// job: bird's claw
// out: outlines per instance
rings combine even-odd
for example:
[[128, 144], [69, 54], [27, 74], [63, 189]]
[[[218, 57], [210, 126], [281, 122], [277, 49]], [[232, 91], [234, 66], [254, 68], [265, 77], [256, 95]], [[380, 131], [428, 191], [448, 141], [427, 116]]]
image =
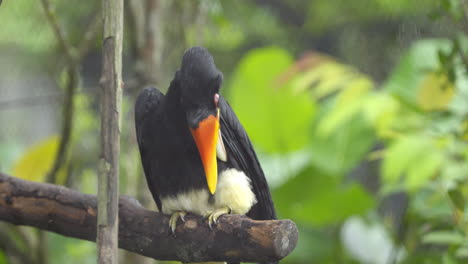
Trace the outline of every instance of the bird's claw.
[[172, 214], [169, 221], [169, 225], [171, 229], [171, 231], [173, 235], [175, 234], [175, 230], [177, 226], [177, 222], [179, 218], [180, 219], [184, 222], [185, 222], [185, 218], [186, 212], [181, 211], [177, 211]]
[[230, 214], [232, 211], [230, 207], [226, 206], [215, 210], [205, 215], [205, 216], [208, 220], [208, 224], [210, 229], [213, 230], [213, 224], [217, 224], [218, 222], [219, 217], [225, 214]]

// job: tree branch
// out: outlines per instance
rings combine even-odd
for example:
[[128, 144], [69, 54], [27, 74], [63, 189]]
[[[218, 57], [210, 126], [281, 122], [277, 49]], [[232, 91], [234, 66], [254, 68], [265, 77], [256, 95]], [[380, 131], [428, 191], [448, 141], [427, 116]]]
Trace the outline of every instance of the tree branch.
[[63, 30], [57, 20], [55, 13], [51, 7], [50, 4], [51, 3], [47, 0], [41, 0], [41, 3], [45, 12], [47, 18], [60, 45], [60, 46], [63, 51], [68, 64], [70, 65], [75, 64], [75, 60], [73, 54], [72, 47], [66, 38]]
[[51, 7], [49, 0], [40, 0], [48, 21], [61, 48], [67, 64], [67, 82], [65, 88], [64, 103], [62, 113], [62, 126], [61, 137], [59, 145], [53, 165], [47, 175], [47, 181], [50, 182], [55, 183], [58, 171], [66, 162], [68, 146], [70, 141], [73, 124], [74, 110], [74, 95], [78, 85], [78, 61], [75, 57], [73, 47], [67, 39], [61, 26], [58, 21], [54, 11]]
[[[211, 231], [202, 216], [189, 215], [185, 218], [185, 223], [179, 222], [175, 236], [171, 235], [168, 222], [169, 218], [162, 214], [144, 209], [135, 199], [128, 197], [121, 197], [119, 203], [119, 247], [152, 258], [162, 260], [174, 260], [186, 262], [215, 261], [232, 261], [255, 262], [278, 260], [286, 256], [295, 248], [298, 237], [298, 232], [294, 223], [289, 220], [256, 221], [240, 215], [230, 215], [220, 217], [218, 225]], [[61, 186], [27, 181], [5, 175], [0, 172], [0, 219], [17, 225], [27, 225], [54, 232], [67, 236], [91, 241], [95, 241], [97, 213], [95, 196], [80, 193]]]

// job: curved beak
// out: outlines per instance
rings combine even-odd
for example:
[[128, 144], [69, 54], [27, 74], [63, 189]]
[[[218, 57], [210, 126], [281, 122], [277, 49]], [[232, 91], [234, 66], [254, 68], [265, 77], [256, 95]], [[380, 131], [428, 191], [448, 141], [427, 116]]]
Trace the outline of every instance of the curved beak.
[[198, 123], [198, 127], [194, 129], [190, 127], [190, 130], [194, 139], [200, 155], [204, 169], [209, 191], [212, 194], [214, 194], [216, 190], [218, 172], [217, 169], [217, 151], [216, 149], [218, 141], [219, 133], [219, 109], [218, 107], [216, 117], [212, 115], [209, 116]]

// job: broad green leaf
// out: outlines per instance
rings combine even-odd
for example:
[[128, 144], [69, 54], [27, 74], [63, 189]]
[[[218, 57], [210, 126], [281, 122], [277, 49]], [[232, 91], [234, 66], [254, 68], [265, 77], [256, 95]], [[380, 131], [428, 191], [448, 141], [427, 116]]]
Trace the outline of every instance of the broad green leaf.
[[410, 136], [398, 140], [389, 147], [386, 152], [385, 158], [383, 162], [382, 170], [383, 174], [383, 179], [388, 183], [398, 183], [404, 172], [405, 172], [417, 161], [419, 157], [426, 154], [430, 146], [429, 140], [426, 137]]
[[372, 89], [373, 85], [372, 82], [367, 79], [357, 79], [348, 84], [347, 88], [341, 91], [339, 95], [337, 96], [335, 104], [332, 109], [322, 120], [318, 128], [319, 133], [324, 134], [328, 134], [335, 130], [339, 127], [344, 123], [348, 121], [362, 109], [363, 103], [368, 93]]
[[308, 132], [314, 112], [314, 102], [304, 93], [296, 94], [289, 83], [281, 81], [279, 77], [292, 64], [292, 57], [285, 51], [278, 48], [264, 48], [251, 51], [243, 58], [237, 67], [234, 78], [231, 84], [232, 89], [229, 98], [234, 110], [243, 124], [253, 142], [263, 150], [270, 153], [281, 152], [289, 152], [301, 149], [306, 145], [309, 139]]
[[325, 135], [316, 130], [314, 130], [311, 136], [312, 137], [311, 152], [312, 164], [320, 169], [336, 175], [344, 175], [350, 170], [363, 160], [366, 154], [371, 148], [375, 141], [375, 135], [371, 126], [363, 119], [361, 115], [358, 115], [340, 126], [340, 128], [335, 130], [329, 134]]
[[429, 186], [413, 194], [410, 201], [412, 210], [411, 211], [421, 217], [428, 219], [451, 219], [453, 216], [453, 208], [450, 202], [447, 198], [446, 191], [441, 188], [440, 189], [440, 185], [436, 185], [432, 186]]
[[395, 121], [397, 120], [400, 106], [397, 100], [393, 99], [395, 98], [388, 93], [379, 91], [380, 92], [375, 92], [369, 95], [366, 99], [363, 106], [363, 113], [367, 121], [373, 126], [375, 130], [377, 135], [382, 138], [387, 138], [393, 134], [392, 127]]
[[292, 85], [295, 91], [303, 91], [310, 90], [313, 97], [317, 100], [319, 100], [331, 95], [337, 91], [349, 89], [361, 82], [370, 82], [370, 78], [350, 66], [338, 62], [329, 56], [314, 52], [312, 52], [305, 55], [292, 66], [288, 72], [289, 76], [299, 71], [293, 78]]
[[450, 199], [452, 203], [456, 209], [463, 213], [465, 209], [465, 198], [462, 192], [463, 191], [458, 188], [454, 188], [450, 190], [449, 189], [448, 194]]
[[[340, 79], [335, 76], [340, 76], [343, 72], [342, 68], [337, 66], [337, 64], [332, 62], [326, 62], [318, 66], [312, 68], [298, 75], [293, 82], [293, 85], [296, 91], [305, 91], [312, 88], [312, 93], [318, 97], [321, 97], [334, 91], [339, 88]], [[318, 84], [324, 80], [329, 80], [334, 82], [327, 85]], [[320, 86], [320, 90], [316, 89]]]
[[388, 185], [398, 185], [402, 183], [405, 188], [410, 191], [414, 191], [430, 182], [431, 177], [435, 176], [443, 164], [444, 158], [441, 152], [435, 146], [431, 138], [421, 135], [414, 135], [399, 139], [387, 149], [382, 168], [383, 174], [383, 178]]
[[55, 157], [59, 142], [59, 138], [56, 136], [52, 136], [40, 142], [26, 150], [25, 154], [17, 161], [13, 167], [12, 171], [12, 175], [23, 179], [40, 182], [44, 181], [47, 174], [51, 168], [55, 159]]
[[435, 231], [428, 234], [424, 235], [422, 239], [423, 243], [431, 244], [446, 245], [458, 245], [463, 243], [465, 239], [464, 236], [454, 231]]
[[374, 206], [374, 200], [368, 193], [363, 190], [361, 186], [355, 183], [345, 184], [340, 183], [339, 177], [332, 175], [326, 174], [314, 168], [309, 167], [280, 187], [275, 190], [274, 194], [277, 208], [281, 215], [287, 216], [304, 224], [314, 226], [322, 226], [337, 223], [344, 220], [350, 216], [364, 213]]
[[316, 98], [320, 99], [338, 90], [346, 88], [349, 81], [353, 79], [363, 78], [360, 74], [352, 68], [346, 65], [338, 63], [330, 59], [322, 58], [317, 55], [311, 59], [318, 57], [316, 60], [327, 60], [317, 65], [311, 65], [311, 68], [302, 73], [297, 74], [292, 84], [296, 91], [302, 91], [311, 90], [312, 95]]
[[419, 156], [413, 164], [409, 167], [407, 177], [406, 175], [405, 184], [408, 190], [415, 190], [421, 187], [429, 181], [436, 173], [440, 168], [443, 162], [443, 158], [442, 154], [438, 152], [434, 149], [428, 151], [423, 155]]
[[419, 89], [417, 100], [422, 109], [427, 111], [436, 110], [446, 110], [454, 95], [455, 86], [449, 80], [446, 75], [433, 72], [430, 72], [424, 79]]
[[416, 42], [402, 58], [388, 80], [383, 84], [383, 90], [388, 91], [407, 104], [411, 106], [417, 107], [417, 100], [419, 88], [427, 73], [436, 69], [439, 64], [438, 53], [439, 49], [448, 49], [449, 42], [445, 40], [424, 40]]
[[[332, 189], [328, 192], [316, 197], [313, 201], [309, 201], [303, 208], [302, 210], [296, 211], [296, 216], [299, 220], [308, 222], [317, 226], [321, 226], [340, 222], [353, 215], [363, 214], [368, 210], [374, 207], [374, 200], [359, 184], [355, 183], [346, 186], [332, 185]], [[313, 215], [308, 212], [320, 212], [320, 214]]]

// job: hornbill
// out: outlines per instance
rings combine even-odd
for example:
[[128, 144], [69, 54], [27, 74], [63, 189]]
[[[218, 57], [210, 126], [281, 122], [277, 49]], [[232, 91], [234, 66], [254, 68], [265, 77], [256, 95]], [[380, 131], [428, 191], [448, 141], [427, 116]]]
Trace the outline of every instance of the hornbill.
[[216, 68], [212, 55], [203, 47], [192, 47], [184, 53], [181, 66], [175, 75], [165, 96], [157, 88], [145, 88], [137, 98], [135, 108], [135, 118], [137, 139], [140, 151], [142, 163], [149, 188], [160, 212], [171, 215], [169, 223], [173, 234], [179, 217], [182, 221], [187, 212], [206, 216], [211, 229], [221, 215], [230, 213], [245, 214], [253, 219], [260, 220], [276, 219], [275, 210], [266, 180], [249, 137], [230, 106], [219, 93], [223, 78], [222, 73]]

